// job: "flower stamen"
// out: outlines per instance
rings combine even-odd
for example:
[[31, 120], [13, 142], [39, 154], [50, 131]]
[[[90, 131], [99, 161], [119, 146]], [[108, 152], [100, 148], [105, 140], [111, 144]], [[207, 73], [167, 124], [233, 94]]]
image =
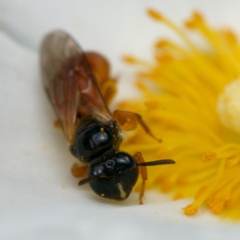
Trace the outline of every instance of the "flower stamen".
[[[203, 204], [210, 208], [213, 213], [240, 219], [240, 193], [239, 189], [240, 179], [240, 136], [239, 111], [234, 111], [238, 109], [239, 91], [239, 80], [235, 81], [240, 75], [240, 45], [234, 33], [229, 30], [216, 30], [208, 26], [201, 14], [196, 12], [185, 24], [188, 30], [194, 30], [202, 35], [206, 44], [206, 48], [199, 48], [189, 37], [186, 33], [163, 15], [151, 8], [147, 13], [155, 20], [164, 24], [178, 35], [184, 43], [183, 45], [164, 39], [157, 41], [152, 63], [133, 57], [126, 58], [127, 63], [139, 65], [142, 70], [138, 72], [136, 84], [143, 97], [138, 99], [123, 101], [119, 108], [128, 111], [136, 111], [143, 116], [144, 120], [151, 128], [155, 135], [163, 138], [163, 143], [158, 145], [151, 138], [144, 137], [144, 132], [139, 128], [129, 135], [128, 139], [122, 146], [124, 150], [134, 153], [140, 149], [146, 159], [165, 158], [172, 158], [178, 163], [174, 166], [164, 166], [160, 168], [148, 168], [149, 179], [146, 187], [154, 187], [164, 192], [173, 192], [173, 200], [185, 197], [194, 197], [194, 201], [182, 210], [188, 215], [194, 215]], [[226, 91], [221, 108], [218, 109], [219, 97], [228, 85], [231, 84], [231, 91]]]

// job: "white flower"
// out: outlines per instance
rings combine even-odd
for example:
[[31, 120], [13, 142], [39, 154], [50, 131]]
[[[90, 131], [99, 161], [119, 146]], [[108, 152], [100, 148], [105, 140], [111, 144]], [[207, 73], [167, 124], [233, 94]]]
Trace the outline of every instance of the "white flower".
[[126, 202], [116, 203], [103, 200], [95, 196], [87, 186], [82, 188], [77, 186], [77, 181], [71, 176], [70, 169], [74, 159], [68, 151], [63, 134], [52, 126], [55, 116], [42, 88], [39, 72], [39, 59], [38, 48], [43, 35], [56, 28], [65, 30], [75, 37], [84, 49], [97, 50], [106, 55], [112, 64], [114, 74], [130, 71], [119, 60], [123, 53], [137, 54], [141, 57], [150, 56], [149, 46], [157, 36], [167, 34], [165, 30], [156, 31], [159, 27], [150, 22], [144, 14], [145, 8], [151, 6], [162, 9], [168, 16], [172, 16], [179, 21], [193, 9], [199, 9], [214, 21], [227, 23], [238, 28], [239, 19], [239, 1], [221, 1], [217, 0], [209, 1], [187, 0], [178, 1], [174, 0], [131, 1], [125, 0], [120, 1], [98, 0], [71, 0], [67, 1], [41, 0], [37, 1], [27, 0], [1, 0], [0, 5], [0, 121], [0, 209], [0, 233], [1, 239], [13, 239], [36, 240], [40, 239], [77, 240], [94, 239], [98, 240], [107, 239], [171, 239], [202, 239], [215, 238], [222, 239], [238, 237], [240, 232], [237, 225], [233, 226], [226, 223], [219, 223], [218, 219], [206, 213], [194, 219], [187, 218], [180, 210], [181, 206], [186, 205], [188, 201], [171, 202], [164, 196], [147, 192], [144, 200], [145, 205], [139, 207], [136, 193], [132, 195]]

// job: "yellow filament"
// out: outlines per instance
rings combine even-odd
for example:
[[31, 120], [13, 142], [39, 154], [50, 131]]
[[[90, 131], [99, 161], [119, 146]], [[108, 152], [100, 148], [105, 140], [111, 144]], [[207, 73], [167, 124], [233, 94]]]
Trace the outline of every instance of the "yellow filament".
[[130, 134], [122, 146], [123, 150], [133, 154], [140, 149], [146, 161], [158, 158], [171, 158], [177, 161], [175, 165], [148, 168], [148, 175], [147, 188], [153, 187], [164, 192], [172, 192], [174, 200], [186, 197], [194, 197], [194, 201], [182, 210], [188, 215], [194, 215], [203, 204], [209, 207], [214, 214], [240, 219], [240, 193], [239, 189], [240, 179], [240, 134], [223, 126], [217, 111], [218, 98], [228, 84], [240, 75], [240, 45], [234, 33], [229, 30], [216, 30], [208, 26], [201, 14], [196, 12], [185, 24], [188, 30], [197, 31], [202, 35], [206, 43], [206, 49], [199, 48], [189, 37], [187, 33], [172, 22], [162, 14], [150, 8], [147, 12], [152, 18], [160, 23], [164, 24], [178, 35], [185, 45], [180, 45], [170, 40], [164, 39], [158, 40], [154, 47], [153, 63], [130, 56], [125, 57], [126, 63], [138, 65], [142, 70], [137, 73], [136, 86], [142, 94], [141, 98], [122, 101], [119, 105], [119, 109], [136, 112], [140, 114], [155, 136], [164, 140], [161, 144], [145, 134], [140, 126]]

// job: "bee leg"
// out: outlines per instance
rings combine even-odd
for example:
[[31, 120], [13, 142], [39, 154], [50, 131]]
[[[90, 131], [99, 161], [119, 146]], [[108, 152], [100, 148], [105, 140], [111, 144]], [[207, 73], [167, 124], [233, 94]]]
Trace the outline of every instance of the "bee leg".
[[83, 178], [87, 176], [87, 173], [89, 166], [85, 165], [81, 165], [77, 163], [74, 163], [71, 169], [72, 175], [76, 178]]
[[[139, 195], [139, 202], [141, 206], [143, 204], [142, 199], [144, 195], [145, 185], [145, 183], [147, 179], [147, 167], [145, 166], [139, 166], [140, 174], [142, 179], [142, 183]], [[134, 157], [134, 158], [138, 163], [142, 163], [145, 162], [143, 157], [141, 153], [140, 152], [136, 152], [138, 153], [135, 153], [133, 157]]]
[[130, 131], [136, 129], [138, 123], [139, 123], [146, 133], [159, 142], [163, 141], [162, 140], [155, 137], [150, 130], [144, 121], [143, 122], [142, 116], [136, 113], [120, 110], [115, 110], [113, 113], [113, 115], [119, 124], [122, 128], [122, 129], [126, 131]]

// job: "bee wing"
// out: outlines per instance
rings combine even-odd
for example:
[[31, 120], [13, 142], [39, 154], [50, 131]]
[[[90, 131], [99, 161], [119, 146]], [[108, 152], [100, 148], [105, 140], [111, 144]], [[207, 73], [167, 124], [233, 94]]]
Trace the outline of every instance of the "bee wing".
[[61, 31], [54, 31], [46, 36], [43, 41], [41, 49], [41, 70], [43, 83], [49, 98], [59, 119], [66, 137], [69, 143], [72, 144], [75, 138], [76, 129], [83, 120], [89, 117], [95, 118], [101, 121], [106, 122], [110, 120], [112, 116], [102, 96], [90, 66], [82, 50], [70, 36]]

